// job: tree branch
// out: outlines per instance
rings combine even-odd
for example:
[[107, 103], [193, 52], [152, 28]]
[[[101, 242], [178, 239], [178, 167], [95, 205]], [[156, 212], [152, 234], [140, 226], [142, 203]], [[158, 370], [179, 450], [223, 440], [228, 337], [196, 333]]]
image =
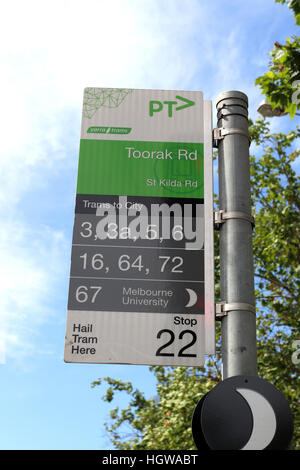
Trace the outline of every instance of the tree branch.
[[288, 287], [276, 278], [272, 276], [270, 278], [268, 277], [258, 273], [254, 273], [255, 276], [265, 280], [278, 286], [284, 289], [290, 293], [292, 296], [293, 292], [289, 287]]

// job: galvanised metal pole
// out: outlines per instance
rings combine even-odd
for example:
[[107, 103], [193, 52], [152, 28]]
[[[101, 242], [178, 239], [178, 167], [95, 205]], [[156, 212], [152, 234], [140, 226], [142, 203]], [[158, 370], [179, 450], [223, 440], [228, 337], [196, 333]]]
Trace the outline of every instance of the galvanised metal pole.
[[217, 100], [218, 122], [216, 131], [218, 135], [219, 184], [220, 228], [220, 242], [221, 296], [222, 302], [220, 315], [221, 319], [223, 375], [223, 379], [238, 375], [257, 375], [256, 324], [255, 309], [252, 234], [252, 225], [250, 189], [249, 145], [248, 128], [248, 98], [244, 93], [237, 91], [227, 91], [218, 96]]

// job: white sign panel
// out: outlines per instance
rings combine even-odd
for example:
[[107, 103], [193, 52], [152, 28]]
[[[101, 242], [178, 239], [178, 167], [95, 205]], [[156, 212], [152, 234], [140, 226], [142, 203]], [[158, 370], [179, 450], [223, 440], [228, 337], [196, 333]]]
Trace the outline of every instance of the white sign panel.
[[203, 364], [205, 354], [213, 354], [215, 346], [214, 313], [212, 146], [211, 102], [203, 100], [202, 93], [193, 91], [108, 89], [86, 88], [84, 92], [83, 112], [72, 250], [65, 351], [65, 362], [149, 364], [199, 366]]

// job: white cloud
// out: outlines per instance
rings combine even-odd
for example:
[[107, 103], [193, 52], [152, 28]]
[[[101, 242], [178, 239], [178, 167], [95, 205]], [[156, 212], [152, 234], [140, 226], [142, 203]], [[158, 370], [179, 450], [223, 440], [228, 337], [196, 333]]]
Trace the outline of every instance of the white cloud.
[[[0, 126], [2, 134], [0, 164], [0, 205], [18, 203], [23, 193], [45, 175], [60, 159], [69, 164], [69, 154], [66, 144], [66, 136], [75, 134], [79, 137], [82, 92], [85, 86], [118, 86], [135, 87], [143, 83], [145, 87], [172, 87], [176, 81], [185, 85], [193, 72], [195, 65], [192, 59], [194, 53], [187, 49], [186, 54], [182, 54], [185, 45], [196, 26], [194, 12], [200, 13], [196, 1], [191, 1], [185, 9], [179, 1], [160, 3], [145, 1], [142, 9], [140, 1], [105, 1], [89, 0], [83, 3], [79, 1], [54, 1], [47, 5], [37, 1], [7, 3], [3, 11], [0, 30], [0, 40], [3, 45], [0, 52], [2, 71], [0, 78], [1, 88], [4, 92], [1, 103]], [[72, 119], [67, 122], [65, 117], [72, 114]], [[158, 70], [167, 72], [157, 74]]]
[[253, 1], [253, 11], [243, 5], [232, 0], [227, 8], [235, 14], [222, 15], [223, 2], [209, 3], [192, 0], [187, 1], [169, 0], [154, 1], [146, 0], [88, 0], [84, 3], [78, 0], [68, 1], [54, 0], [48, 4], [34, 0], [7, 2], [3, 11], [0, 30], [2, 73], [0, 78], [3, 92], [0, 123], [2, 134], [5, 138], [1, 147], [7, 165], [7, 155], [13, 155], [17, 159], [28, 166], [36, 164], [44, 158], [45, 142], [55, 156], [66, 128], [62, 130], [62, 115], [73, 110], [75, 121], [68, 123], [67, 128], [73, 125], [79, 129], [82, 93], [85, 86], [165, 88], [195, 88], [203, 90], [212, 97], [226, 89], [253, 88], [252, 79], [248, 72], [248, 48], [253, 51], [253, 45], [245, 39], [250, 31], [244, 28], [246, 19], [253, 22], [254, 12], [258, 15], [266, 8], [261, 2]]
[[18, 223], [8, 223], [0, 228], [0, 256], [1, 260], [0, 271], [0, 363], [11, 358], [18, 361], [32, 354], [37, 349], [37, 338], [40, 327], [51, 319], [55, 318], [55, 300], [59, 295], [58, 290], [59, 284], [66, 273], [65, 255], [66, 245], [63, 234], [45, 229], [39, 231], [35, 231]]

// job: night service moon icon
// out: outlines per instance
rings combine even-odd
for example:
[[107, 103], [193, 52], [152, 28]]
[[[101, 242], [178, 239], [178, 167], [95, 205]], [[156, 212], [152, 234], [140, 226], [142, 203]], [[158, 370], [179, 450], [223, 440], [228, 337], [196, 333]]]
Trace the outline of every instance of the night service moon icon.
[[189, 295], [189, 300], [185, 307], [191, 307], [195, 305], [197, 301], [197, 295], [195, 291], [189, 288], [185, 288]]
[[253, 422], [252, 432], [249, 440], [245, 446], [240, 450], [261, 450], [267, 447], [273, 439], [276, 431], [276, 417], [273, 409], [269, 402], [259, 393], [253, 390], [240, 388], [235, 390], [240, 394], [241, 394], [248, 404], [252, 412]]
[[234, 376], [226, 379], [219, 383], [209, 392], [201, 398], [194, 411], [192, 422], [192, 431], [195, 444], [199, 450], [287, 450], [293, 436], [293, 417], [288, 402], [278, 389], [267, 381], [255, 376]]

